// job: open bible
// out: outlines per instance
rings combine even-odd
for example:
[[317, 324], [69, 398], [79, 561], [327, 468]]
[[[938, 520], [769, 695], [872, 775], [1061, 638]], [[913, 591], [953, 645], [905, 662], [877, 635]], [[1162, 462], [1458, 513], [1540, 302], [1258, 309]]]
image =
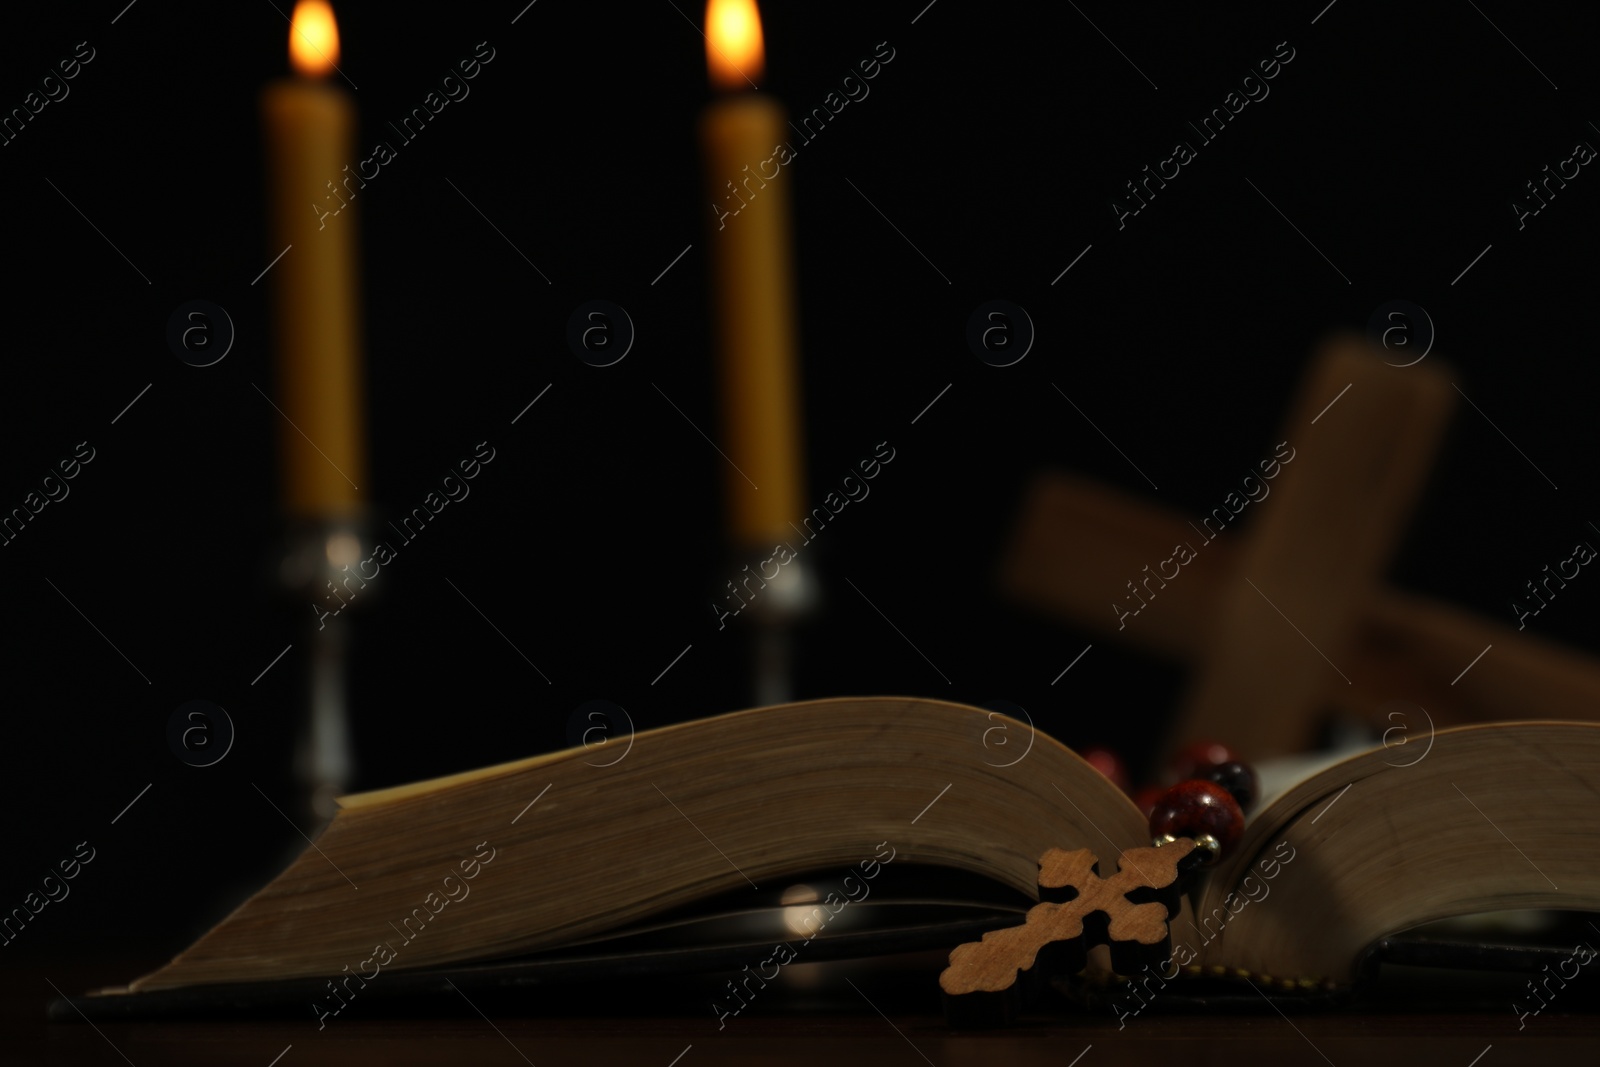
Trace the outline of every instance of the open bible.
[[[638, 733], [623, 757], [598, 765], [591, 750], [572, 749], [341, 799], [338, 814], [298, 859], [166, 966], [87, 1000], [134, 1000], [163, 991], [270, 987], [292, 981], [358, 988], [396, 971], [412, 974], [496, 961], [525, 960], [632, 928], [717, 894], [810, 871], [849, 869], [860, 887], [889, 864], [955, 868], [1010, 888], [1019, 900], [1038, 899], [1039, 858], [1050, 849], [1093, 849], [1108, 873], [1123, 850], [1150, 845], [1145, 819], [1126, 795], [1065, 746], [998, 712], [941, 701], [906, 698], [838, 698], [755, 709]], [[1505, 909], [1600, 910], [1600, 823], [1590, 817], [1600, 780], [1600, 724], [1519, 721], [1442, 730], [1421, 759], [1380, 748], [1345, 760], [1302, 781], [1252, 815], [1239, 846], [1200, 882], [1171, 924], [1174, 964], [1192, 974], [1245, 976], [1279, 990], [1346, 986], [1356, 978], [1363, 955], [1378, 939], [1435, 919]]]

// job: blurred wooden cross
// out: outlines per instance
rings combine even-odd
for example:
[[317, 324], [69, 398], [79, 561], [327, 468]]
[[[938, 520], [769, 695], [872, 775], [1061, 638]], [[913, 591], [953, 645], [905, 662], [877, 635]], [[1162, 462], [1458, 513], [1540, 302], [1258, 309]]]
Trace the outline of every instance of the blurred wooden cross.
[[[1322, 712], [1338, 707], [1370, 715], [1381, 703], [1401, 698], [1424, 707], [1435, 725], [1523, 717], [1593, 719], [1600, 713], [1600, 663], [1449, 606], [1384, 586], [1384, 574], [1442, 436], [1456, 392], [1438, 363], [1395, 368], [1358, 336], [1333, 339], [1314, 357], [1281, 435], [1294, 458], [1281, 466], [1245, 532], [1216, 537], [1235, 509], [1220, 507], [1199, 526], [1175, 512], [1067, 474], [1046, 474], [1033, 486], [1000, 572], [1007, 593], [1087, 628], [1193, 665], [1188, 693], [1165, 740], [1167, 753], [1186, 739], [1206, 737], [1245, 747], [1255, 759], [1302, 751], [1313, 743]], [[1175, 577], [1148, 567], [1173, 560], [1176, 545], [1191, 547]], [[1471, 665], [1470, 684], [1454, 684]]]

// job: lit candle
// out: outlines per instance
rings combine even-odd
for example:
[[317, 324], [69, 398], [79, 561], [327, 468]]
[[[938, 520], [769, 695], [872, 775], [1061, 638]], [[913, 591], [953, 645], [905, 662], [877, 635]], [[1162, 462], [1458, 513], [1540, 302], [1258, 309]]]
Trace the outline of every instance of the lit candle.
[[276, 299], [279, 405], [290, 424], [282, 427], [286, 511], [294, 518], [351, 519], [358, 513], [365, 466], [355, 220], [348, 205], [331, 218], [329, 209], [353, 197], [341, 183], [354, 156], [356, 113], [351, 96], [329, 80], [339, 59], [338, 30], [326, 0], [298, 0], [290, 29], [290, 58], [299, 76], [270, 84], [262, 94], [261, 105], [266, 135], [274, 255], [287, 248], [272, 270]]
[[778, 101], [752, 90], [764, 62], [761, 26], [754, 0], [709, 0], [706, 17], [707, 59], [712, 84], [721, 94], [702, 116], [701, 134], [714, 218], [709, 242], [715, 339], [722, 386], [723, 431], [727, 454], [739, 469], [726, 471], [732, 540], [738, 546], [766, 546], [793, 535], [789, 524], [801, 516], [804, 504], [800, 403], [789, 207], [785, 178], [763, 179], [760, 166], [785, 139], [786, 115]]

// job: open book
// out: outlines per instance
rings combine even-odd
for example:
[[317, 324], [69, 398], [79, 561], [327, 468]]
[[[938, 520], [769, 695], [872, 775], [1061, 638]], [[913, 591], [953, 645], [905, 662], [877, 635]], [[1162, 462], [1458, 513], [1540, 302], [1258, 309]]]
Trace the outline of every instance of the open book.
[[[165, 967], [104, 995], [312, 978], [340, 979], [531, 955], [590, 939], [727, 891], [808, 871], [851, 868], [860, 887], [885, 865], [926, 864], [974, 872], [1036, 899], [1037, 862], [1047, 849], [1092, 849], [1108, 874], [1122, 849], [1149, 845], [1146, 820], [1123, 793], [1068, 748], [995, 711], [909, 697], [820, 700], [745, 711], [639, 733], [621, 759], [575, 749], [341, 799], [337, 816], [294, 863]], [[1366, 948], [1386, 935], [1451, 915], [1525, 908], [1600, 910], [1600, 723], [1520, 722], [1442, 730], [1424, 756], [1381, 749], [1352, 757], [1303, 781], [1251, 816], [1240, 846], [1218, 865], [1171, 928], [1175, 962], [1193, 973], [1246, 975], [1279, 989], [1350, 984]]]

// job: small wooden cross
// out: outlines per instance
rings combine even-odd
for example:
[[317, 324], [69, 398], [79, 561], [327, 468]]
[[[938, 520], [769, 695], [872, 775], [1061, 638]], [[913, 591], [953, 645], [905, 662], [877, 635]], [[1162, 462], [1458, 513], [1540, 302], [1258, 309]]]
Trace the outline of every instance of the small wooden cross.
[[1133, 848], [1123, 851], [1115, 874], [1102, 878], [1092, 851], [1050, 849], [1040, 858], [1038, 880], [1041, 902], [1028, 911], [1023, 925], [984, 933], [980, 942], [965, 943], [954, 949], [940, 978], [947, 1022], [955, 1026], [1001, 1025], [1014, 1019], [1022, 999], [1017, 982], [1024, 971], [1036, 977], [1079, 973], [1085, 966], [1088, 950], [1098, 944], [1109, 945], [1114, 971], [1132, 975], [1146, 966], [1162, 966], [1171, 956], [1169, 921], [1180, 909], [1183, 875], [1199, 860], [1193, 840], [1184, 838], [1160, 847]]
[[[1384, 587], [1381, 579], [1440, 439], [1456, 394], [1445, 370], [1436, 363], [1394, 368], [1358, 337], [1332, 340], [1313, 360], [1280, 437], [1295, 456], [1269, 481], [1257, 469], [1218, 473], [1220, 512], [1193, 520], [1079, 478], [1056, 474], [1042, 477], [1024, 504], [1022, 519], [1002, 567], [1001, 585], [1012, 595], [1102, 633], [1195, 665], [1189, 692], [1168, 736], [1168, 746], [1202, 736], [1247, 745], [1254, 759], [1303, 750], [1312, 743], [1318, 713], [1335, 706], [1370, 715], [1384, 701], [1403, 699], [1425, 707], [1433, 724], [1500, 719], [1522, 707], [1541, 717], [1593, 720], [1600, 708], [1600, 662], [1453, 608]], [[1252, 474], [1267, 494], [1248, 504], [1238, 482]], [[1191, 545], [1193, 556], [1173, 574], [1174, 545]], [[1494, 650], [1473, 665], [1470, 686], [1451, 682], [1491, 644]], [[1407, 723], [1419, 744], [1426, 724]], [[1232, 510], [1245, 528], [1236, 532], [1229, 521]]]

